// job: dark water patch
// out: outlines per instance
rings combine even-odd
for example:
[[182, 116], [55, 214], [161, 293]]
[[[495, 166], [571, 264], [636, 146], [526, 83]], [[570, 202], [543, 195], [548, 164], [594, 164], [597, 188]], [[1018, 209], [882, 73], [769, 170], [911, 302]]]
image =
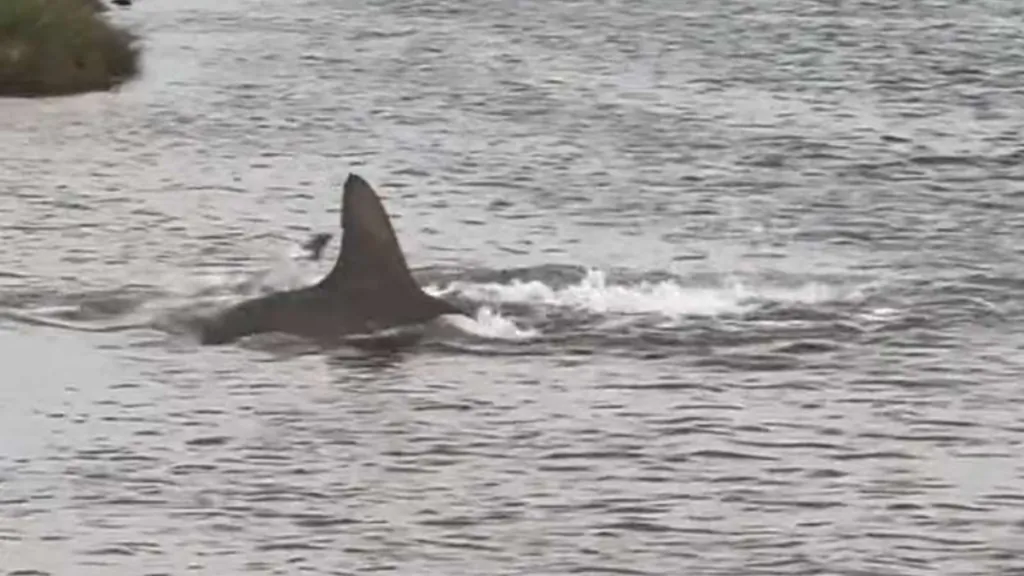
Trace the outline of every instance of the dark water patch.
[[467, 541], [470, 535], [450, 535], [443, 539], [428, 539], [418, 538], [417, 543], [424, 544], [445, 548], [468, 551], [487, 552], [497, 552], [501, 550], [497, 546], [485, 544], [478, 541]]
[[927, 434], [923, 433], [913, 434], [893, 434], [873, 433], [868, 432], [859, 434], [860, 437], [876, 440], [882, 440], [913, 443], [919, 442], [930, 443], [946, 446], [953, 444], [962, 445], [976, 445], [983, 444], [984, 440], [971, 438], [956, 434]]
[[837, 344], [828, 342], [800, 341], [783, 344], [772, 351], [776, 354], [785, 355], [792, 355], [813, 354], [829, 352], [836, 350], [840, 347]]
[[762, 441], [733, 439], [731, 442], [738, 445], [765, 448], [789, 450], [805, 450], [820, 453], [842, 452], [850, 449], [845, 446], [830, 443], [820, 442], [798, 442]]
[[475, 526], [479, 524], [479, 519], [466, 517], [453, 517], [449, 518], [428, 519], [420, 521], [419, 524], [423, 526], [446, 528], [459, 528]]
[[205, 437], [199, 437], [187, 441], [186, 444], [190, 446], [218, 446], [226, 444], [232, 440], [228, 437], [224, 436], [209, 436]]
[[189, 463], [187, 464], [176, 464], [169, 469], [169, 473], [173, 475], [188, 475], [196, 473], [200, 473], [209, 472], [217, 469], [218, 465], [210, 464]]
[[773, 461], [778, 460], [775, 457], [757, 454], [745, 453], [722, 450], [698, 450], [687, 455], [691, 458], [696, 458], [714, 460], [722, 459], [727, 460], [750, 460]]
[[719, 356], [699, 359], [694, 363], [700, 368], [723, 368], [743, 372], [764, 372], [787, 371], [799, 367], [800, 363], [798, 359], [782, 355], [724, 354]]
[[574, 574], [603, 574], [627, 576], [647, 576], [653, 573], [628, 568], [603, 565], [584, 564], [584, 565], [575, 566], [568, 568], [568, 572]]
[[598, 525], [595, 529], [601, 532], [610, 534], [617, 532], [631, 532], [653, 534], [657, 534], [672, 533], [677, 531], [674, 527], [664, 524], [651, 522], [640, 520], [625, 520]]
[[155, 507], [165, 505], [168, 501], [160, 499], [150, 499], [126, 497], [115, 497], [107, 500], [106, 504], [113, 506], [128, 506], [151, 507]]
[[305, 542], [274, 542], [270, 543], [260, 544], [256, 546], [256, 550], [261, 552], [276, 551], [285, 551], [289, 552], [300, 551], [314, 551], [324, 549], [324, 546]]
[[884, 450], [880, 451], [860, 452], [844, 454], [834, 454], [829, 457], [832, 459], [842, 461], [876, 460], [913, 460], [918, 459], [914, 456], [905, 452], [895, 451], [887, 451]]
[[85, 551], [84, 554], [90, 556], [133, 556], [135, 552], [125, 547], [102, 547]]
[[971, 156], [937, 155], [923, 155], [910, 158], [910, 161], [915, 164], [929, 166], [965, 165], [967, 166], [979, 164], [979, 158]]
[[848, 473], [840, 470], [828, 469], [816, 469], [808, 472], [807, 476], [811, 478], [822, 478], [827, 479], [842, 478], [848, 476]]
[[361, 522], [350, 518], [332, 517], [320, 514], [302, 514], [292, 516], [294, 524], [299, 527], [313, 529], [335, 529], [335, 527], [357, 524]]
[[989, 513], [993, 511], [992, 508], [982, 506], [949, 502], [937, 502], [930, 505], [933, 507], [942, 510], [966, 512]]

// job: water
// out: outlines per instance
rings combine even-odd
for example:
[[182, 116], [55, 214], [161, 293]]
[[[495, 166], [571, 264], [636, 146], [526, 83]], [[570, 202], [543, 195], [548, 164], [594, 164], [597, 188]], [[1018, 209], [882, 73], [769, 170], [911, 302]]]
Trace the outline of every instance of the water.
[[[768, 574], [1024, 574], [1024, 396], [1019, 379], [1024, 370], [1024, 147], [1024, 11], [1012, 0], [915, 2], [556, 2], [260, 2], [142, 2], [115, 15], [145, 37], [145, 77], [118, 93], [0, 103], [0, 346], [0, 574]], [[352, 170], [379, 187], [415, 273], [431, 292], [474, 305], [477, 318], [444, 323], [416, 349], [391, 355], [320, 349], [270, 336], [223, 347], [198, 347], [185, 321], [259, 291], [307, 283], [324, 273], [337, 248], [336, 236], [323, 263], [302, 262], [297, 247], [314, 233], [337, 230], [340, 184]]]

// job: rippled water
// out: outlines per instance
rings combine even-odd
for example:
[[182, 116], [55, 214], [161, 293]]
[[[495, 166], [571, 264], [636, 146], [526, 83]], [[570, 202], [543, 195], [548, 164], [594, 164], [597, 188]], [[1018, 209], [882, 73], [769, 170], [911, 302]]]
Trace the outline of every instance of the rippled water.
[[[670, 574], [1020, 574], [1024, 569], [1024, 304], [1024, 59], [1024, 12], [1017, 1], [828, 2], [678, 1], [264, 2], [144, 2], [114, 15], [145, 37], [145, 77], [117, 93], [0, 103], [0, 346], [0, 574]], [[254, 293], [313, 281], [328, 265], [300, 260], [298, 246], [314, 233], [337, 230], [340, 184], [353, 170], [379, 187], [415, 273], [432, 292], [474, 305], [477, 319], [450, 323], [413, 350], [382, 356], [261, 337], [228, 347], [199, 347], [183, 321]]]

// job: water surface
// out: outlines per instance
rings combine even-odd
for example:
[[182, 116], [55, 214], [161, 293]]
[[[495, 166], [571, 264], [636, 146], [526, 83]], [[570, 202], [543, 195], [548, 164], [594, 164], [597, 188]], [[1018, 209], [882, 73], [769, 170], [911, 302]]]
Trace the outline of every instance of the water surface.
[[[145, 77], [116, 93], [0, 102], [0, 337], [5, 376], [0, 387], [0, 574], [683, 574], [1017, 574], [1024, 570], [1024, 423], [1024, 305], [1024, 91], [1024, 15], [1016, 2], [777, 2], [473, 1], [141, 2], [114, 15], [145, 38]], [[186, 320], [264, 290], [311, 282], [328, 269], [338, 238], [323, 262], [302, 262], [297, 247], [314, 233], [337, 230], [341, 183], [354, 170], [378, 186], [418, 279], [434, 293], [474, 305], [477, 318], [442, 326], [415, 349], [383, 356], [262, 337], [226, 347], [199, 347]]]

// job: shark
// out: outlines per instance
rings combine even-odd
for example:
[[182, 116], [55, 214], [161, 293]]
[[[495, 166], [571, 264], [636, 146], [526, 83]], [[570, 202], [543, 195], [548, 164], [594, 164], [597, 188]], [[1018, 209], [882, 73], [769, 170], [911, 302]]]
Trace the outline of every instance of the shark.
[[282, 333], [318, 341], [333, 341], [350, 337], [366, 337], [390, 330], [424, 325], [444, 315], [468, 315], [466, 311], [449, 302], [426, 293], [413, 278], [389, 217], [376, 191], [360, 176], [350, 173], [344, 184], [341, 215], [341, 248], [333, 268], [318, 283], [296, 289], [279, 291], [243, 301], [201, 321], [199, 327], [199, 341], [206, 346], [227, 344], [247, 336], [263, 333]]

